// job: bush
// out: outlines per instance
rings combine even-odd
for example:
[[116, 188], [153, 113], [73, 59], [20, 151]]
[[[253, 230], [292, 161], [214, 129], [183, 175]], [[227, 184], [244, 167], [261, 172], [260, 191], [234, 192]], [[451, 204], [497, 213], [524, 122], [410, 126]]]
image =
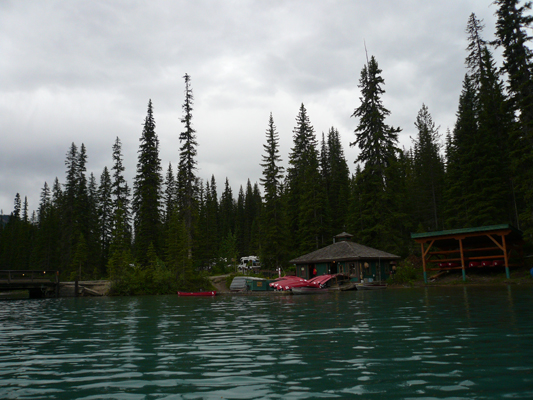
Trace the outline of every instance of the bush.
[[400, 284], [406, 284], [413, 285], [416, 281], [420, 279], [419, 272], [413, 265], [412, 261], [408, 260], [403, 260], [405, 261], [400, 262], [397, 269], [395, 274], [393, 276], [393, 282]]
[[199, 273], [200, 274], [195, 274], [181, 275], [177, 282], [177, 289], [174, 293], [178, 290], [185, 292], [210, 291], [216, 290], [205, 274]]

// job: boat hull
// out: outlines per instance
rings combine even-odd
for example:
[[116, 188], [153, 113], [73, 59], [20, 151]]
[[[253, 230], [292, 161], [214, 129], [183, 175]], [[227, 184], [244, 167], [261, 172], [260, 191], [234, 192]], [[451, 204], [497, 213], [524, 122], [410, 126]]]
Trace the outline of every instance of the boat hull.
[[216, 291], [198, 292], [179, 292], [179, 291], [177, 292], [178, 296], [214, 296], [216, 295]]
[[326, 293], [330, 290], [327, 288], [307, 287], [295, 287], [291, 289], [293, 295], [313, 294]]
[[386, 289], [387, 285], [384, 283], [356, 283], [355, 286], [357, 290], [379, 290]]

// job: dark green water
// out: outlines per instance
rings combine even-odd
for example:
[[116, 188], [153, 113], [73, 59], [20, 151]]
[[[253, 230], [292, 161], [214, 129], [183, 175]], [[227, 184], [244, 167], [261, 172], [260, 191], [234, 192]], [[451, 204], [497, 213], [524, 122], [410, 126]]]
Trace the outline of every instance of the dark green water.
[[91, 298], [0, 301], [0, 399], [306, 399], [329, 398], [393, 399], [533, 399], [533, 287], [497, 287], [459, 287], [416, 289], [391, 289], [373, 292], [348, 292], [302, 296], [267, 296], [199, 298], [179, 298], [175, 296], [124, 298]]

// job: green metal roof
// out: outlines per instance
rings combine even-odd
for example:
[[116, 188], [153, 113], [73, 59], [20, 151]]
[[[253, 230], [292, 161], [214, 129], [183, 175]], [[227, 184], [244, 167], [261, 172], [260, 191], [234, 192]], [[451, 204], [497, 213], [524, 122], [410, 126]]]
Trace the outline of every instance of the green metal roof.
[[478, 227], [449, 230], [431, 232], [419, 233], [411, 233], [411, 238], [414, 239], [433, 237], [466, 234], [475, 233], [479, 233], [498, 230], [511, 229], [515, 233], [521, 236], [522, 232], [512, 226], [508, 224], [502, 224], [498, 225], [494, 225]]

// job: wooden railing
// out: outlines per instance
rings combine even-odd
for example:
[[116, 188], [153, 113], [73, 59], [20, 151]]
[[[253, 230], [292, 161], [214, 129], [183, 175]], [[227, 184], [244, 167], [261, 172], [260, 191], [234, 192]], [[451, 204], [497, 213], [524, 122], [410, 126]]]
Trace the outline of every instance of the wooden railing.
[[0, 270], [0, 283], [5, 284], [9, 284], [36, 283], [48, 283], [59, 284], [59, 270]]

